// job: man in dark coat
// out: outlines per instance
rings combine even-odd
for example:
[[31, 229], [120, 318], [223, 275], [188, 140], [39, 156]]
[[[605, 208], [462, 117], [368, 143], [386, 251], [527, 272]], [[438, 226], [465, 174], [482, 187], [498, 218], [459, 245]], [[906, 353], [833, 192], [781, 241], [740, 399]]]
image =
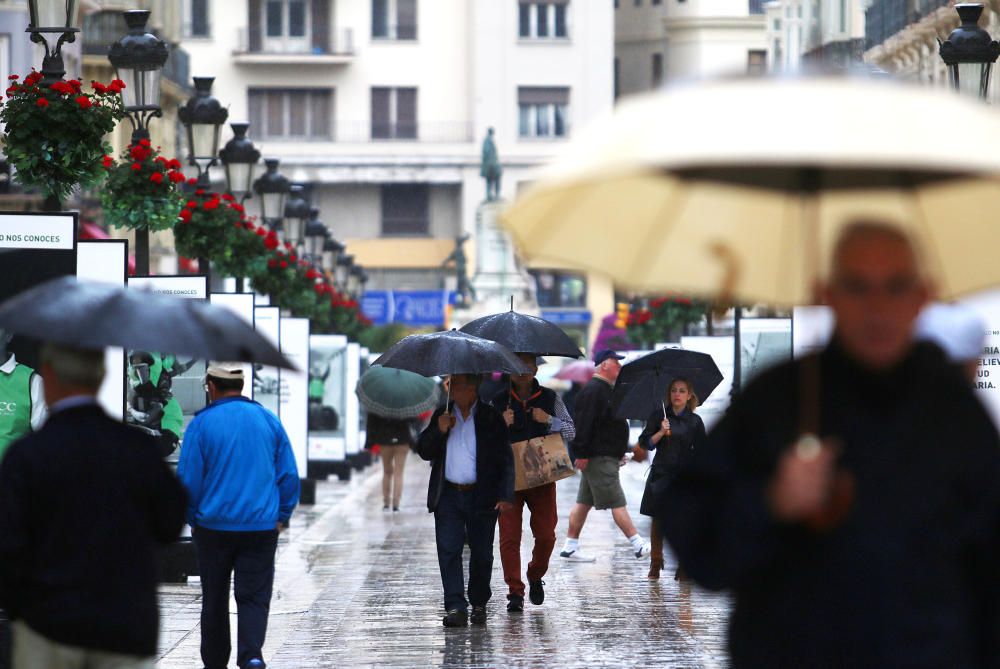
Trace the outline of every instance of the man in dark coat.
[[[444, 592], [445, 616], [442, 623], [450, 628], [468, 624], [468, 606], [472, 604], [472, 624], [486, 624], [486, 605], [492, 594], [490, 587], [493, 562], [493, 545], [498, 513], [511, 510], [514, 497], [513, 456], [502, 416], [486, 403], [477, 401], [480, 377], [476, 375], [453, 375], [451, 379], [451, 404], [446, 408], [439, 408], [418, 440], [417, 451], [422, 459], [433, 462], [428, 491], [428, 510], [434, 513], [438, 558]], [[462, 558], [466, 542], [470, 549], [468, 596], [466, 600]]]
[[933, 345], [912, 343], [912, 326], [929, 293], [912, 244], [899, 230], [880, 223], [859, 223], [847, 229], [835, 249], [832, 271], [823, 295], [837, 318], [834, 339], [824, 351], [765, 372], [736, 400], [702, 449], [661, 497], [660, 518], [664, 532], [689, 575], [706, 587], [732, 590], [736, 599], [728, 635], [735, 667], [986, 667], [1000, 664], [1000, 571], [995, 566], [1000, 542], [1000, 441], [990, 420], [959, 371]]
[[42, 429], [11, 445], [0, 467], [0, 602], [13, 618], [14, 666], [20, 669], [60, 669], [64, 667], [120, 667], [124, 669], [150, 669], [154, 666], [159, 626], [156, 584], [155, 549], [176, 539], [183, 525], [186, 501], [184, 490], [159, 455], [156, 440], [107, 416], [94, 400], [104, 374], [103, 353], [50, 346], [43, 347], [41, 368], [50, 417]]

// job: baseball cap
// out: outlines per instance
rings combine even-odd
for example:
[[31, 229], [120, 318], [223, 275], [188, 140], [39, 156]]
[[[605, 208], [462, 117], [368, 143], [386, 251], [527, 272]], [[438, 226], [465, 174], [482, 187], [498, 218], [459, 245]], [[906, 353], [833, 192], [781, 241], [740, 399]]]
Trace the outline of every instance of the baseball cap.
[[595, 353], [594, 358], [594, 364], [599, 365], [606, 360], [613, 359], [621, 360], [625, 358], [625, 356], [619, 355], [616, 351], [609, 349], [605, 349]]
[[244, 380], [244, 373], [242, 368], [231, 368], [219, 365], [208, 367], [206, 374], [211, 377], [224, 380]]

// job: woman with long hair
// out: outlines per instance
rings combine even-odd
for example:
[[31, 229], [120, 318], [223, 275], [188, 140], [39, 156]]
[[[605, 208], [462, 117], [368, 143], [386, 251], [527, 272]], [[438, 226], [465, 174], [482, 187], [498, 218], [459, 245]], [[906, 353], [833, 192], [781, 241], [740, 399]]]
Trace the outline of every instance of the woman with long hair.
[[[651, 536], [652, 549], [650, 570], [647, 578], [658, 579], [663, 565], [663, 537], [656, 518], [658, 507], [657, 498], [670, 483], [681, 466], [686, 463], [705, 442], [706, 432], [702, 419], [694, 412], [699, 403], [692, 382], [685, 378], [675, 378], [671, 383], [663, 400], [661, 410], [654, 412], [647, 421], [644, 429], [638, 440], [641, 447], [655, 454], [648, 476], [639, 513], [653, 518]], [[678, 569], [674, 579], [679, 579], [683, 576]]]

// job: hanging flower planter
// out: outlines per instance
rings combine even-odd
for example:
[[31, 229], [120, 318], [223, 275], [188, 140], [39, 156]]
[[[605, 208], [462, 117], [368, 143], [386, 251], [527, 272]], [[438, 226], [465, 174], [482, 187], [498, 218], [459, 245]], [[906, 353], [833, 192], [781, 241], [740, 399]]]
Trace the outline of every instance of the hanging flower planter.
[[168, 229], [176, 223], [186, 200], [178, 188], [185, 180], [180, 161], [161, 156], [158, 149], [153, 148], [148, 139], [142, 139], [136, 144], [128, 147], [117, 163], [106, 154], [101, 161], [108, 174], [107, 181], [99, 194], [106, 221], [115, 227], [156, 231]]

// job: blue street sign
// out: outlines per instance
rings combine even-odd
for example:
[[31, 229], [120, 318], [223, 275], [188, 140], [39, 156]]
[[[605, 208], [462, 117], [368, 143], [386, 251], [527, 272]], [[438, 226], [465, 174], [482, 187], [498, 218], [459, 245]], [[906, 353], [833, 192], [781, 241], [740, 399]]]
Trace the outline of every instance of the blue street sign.
[[589, 325], [592, 320], [591, 312], [587, 310], [580, 310], [576, 311], [541, 311], [541, 318], [558, 325]]
[[455, 291], [367, 291], [361, 302], [362, 312], [376, 325], [384, 325], [390, 323], [398, 323], [415, 327], [441, 327], [445, 322], [445, 303], [454, 304], [457, 298]]

